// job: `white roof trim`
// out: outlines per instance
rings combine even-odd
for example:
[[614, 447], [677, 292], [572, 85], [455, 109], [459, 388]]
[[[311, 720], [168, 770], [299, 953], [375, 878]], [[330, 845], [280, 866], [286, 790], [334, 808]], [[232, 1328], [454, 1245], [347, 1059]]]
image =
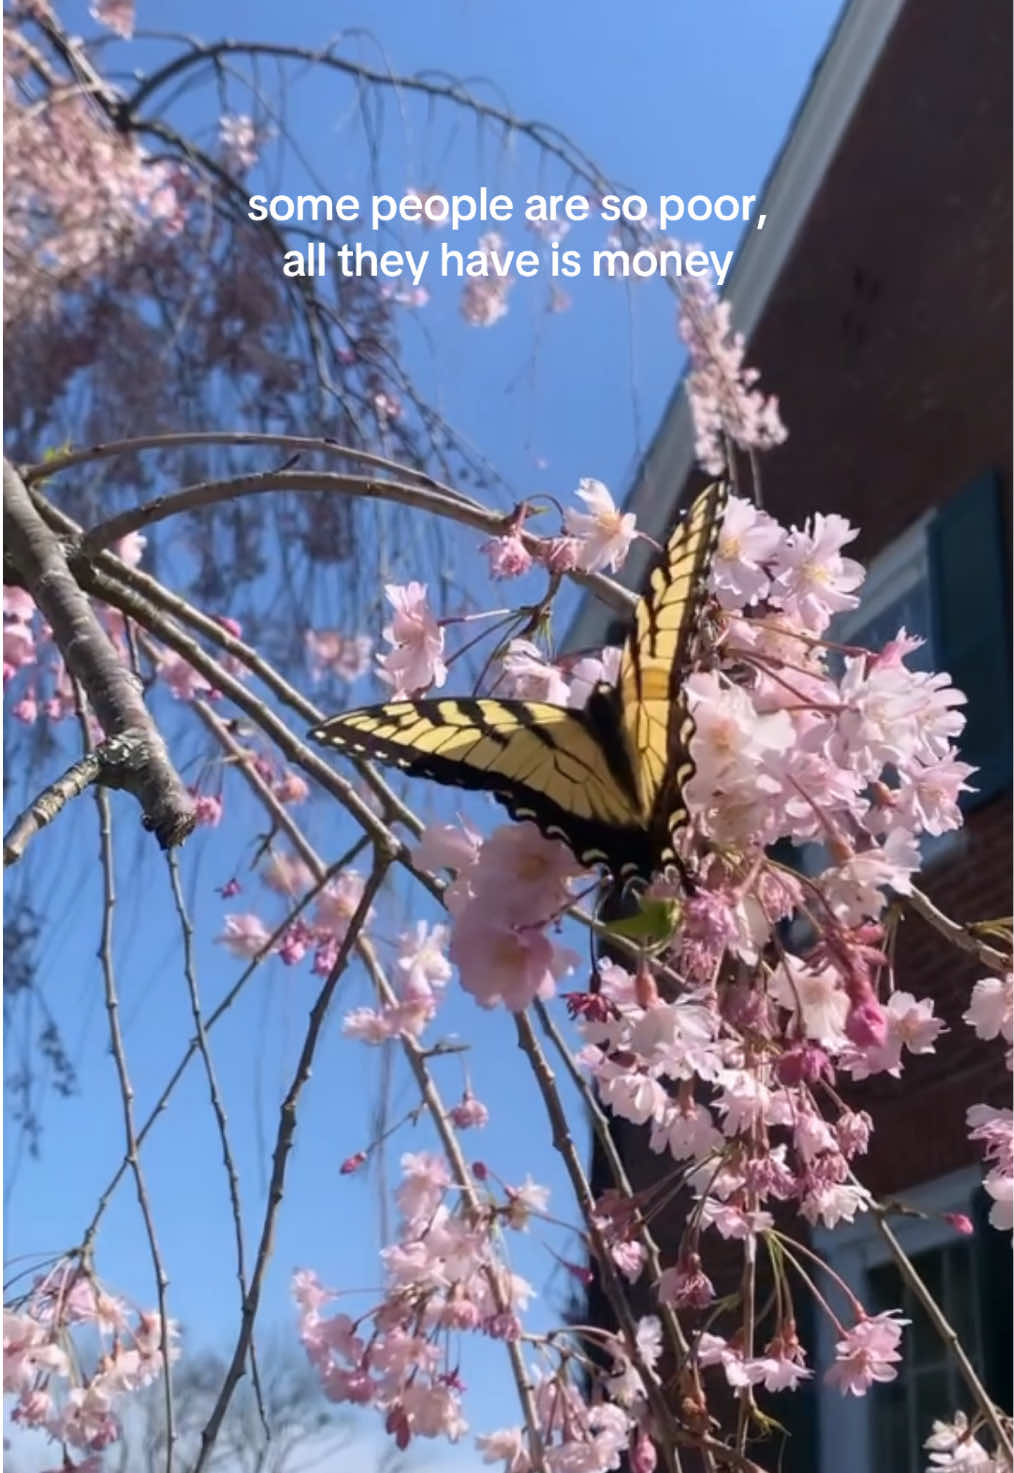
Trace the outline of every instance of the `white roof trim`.
[[[769, 217], [762, 233], [749, 226], [730, 273], [725, 296], [732, 306], [732, 325], [749, 341], [790, 252], [800, 228], [905, 0], [847, 0], [846, 6], [768, 180], [756, 211]], [[675, 497], [694, 464], [694, 432], [689, 404], [681, 382], [672, 397], [653, 440], [639, 468], [624, 509], [636, 512], [640, 528], [660, 541], [671, 524]], [[585, 597], [568, 634], [567, 645], [578, 649], [600, 643], [609, 613], [591, 597]], [[630, 563], [631, 574], [641, 572], [640, 563]]]

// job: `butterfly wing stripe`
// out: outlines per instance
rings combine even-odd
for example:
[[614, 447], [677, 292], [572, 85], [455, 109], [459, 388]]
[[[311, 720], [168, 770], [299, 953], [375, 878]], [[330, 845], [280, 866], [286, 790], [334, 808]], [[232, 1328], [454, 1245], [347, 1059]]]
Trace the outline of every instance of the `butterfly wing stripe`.
[[394, 702], [334, 717], [309, 733], [312, 740], [378, 759], [447, 784], [490, 791], [516, 816], [535, 819], [544, 832], [565, 837], [579, 855], [621, 861], [623, 849], [645, 841], [642, 824], [626, 796], [612, 780], [600, 744], [580, 712], [534, 702], [450, 699]]

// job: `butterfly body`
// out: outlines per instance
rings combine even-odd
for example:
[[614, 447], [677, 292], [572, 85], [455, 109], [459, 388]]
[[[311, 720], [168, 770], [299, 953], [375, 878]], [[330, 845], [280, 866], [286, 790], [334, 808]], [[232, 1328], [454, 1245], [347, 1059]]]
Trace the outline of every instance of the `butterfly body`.
[[622, 651], [618, 684], [597, 686], [582, 710], [531, 701], [452, 697], [394, 701], [332, 717], [310, 732], [311, 739], [387, 763], [447, 785], [490, 791], [516, 820], [533, 820], [546, 836], [566, 841], [582, 864], [606, 866], [616, 881], [644, 881], [675, 860], [674, 836], [688, 818], [681, 794], [694, 769], [688, 748], [694, 728], [682, 684], [696, 651], [708, 577], [728, 490], [721, 482], [700, 494], [669, 542], [634, 613], [634, 625]]

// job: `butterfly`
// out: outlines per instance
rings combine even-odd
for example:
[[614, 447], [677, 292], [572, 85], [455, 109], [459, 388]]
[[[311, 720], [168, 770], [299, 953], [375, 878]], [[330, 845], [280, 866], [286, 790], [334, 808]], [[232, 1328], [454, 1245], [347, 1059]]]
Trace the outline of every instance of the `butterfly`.
[[540, 702], [496, 697], [402, 699], [333, 716], [309, 732], [310, 740], [386, 763], [450, 786], [490, 791], [516, 820], [532, 820], [547, 837], [564, 840], [583, 866], [605, 866], [617, 883], [644, 882], [676, 859], [675, 836], [688, 819], [683, 793], [695, 770], [689, 747], [695, 728], [683, 684], [697, 654], [710, 574], [728, 494], [728, 484], [717, 481], [700, 494], [672, 535], [635, 608], [633, 624], [622, 649], [617, 683], [596, 686], [583, 710]]

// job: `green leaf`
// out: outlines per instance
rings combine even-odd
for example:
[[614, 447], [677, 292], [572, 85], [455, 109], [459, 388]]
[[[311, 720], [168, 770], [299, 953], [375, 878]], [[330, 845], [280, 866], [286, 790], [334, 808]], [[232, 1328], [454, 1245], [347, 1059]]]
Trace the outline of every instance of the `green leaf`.
[[642, 901], [637, 914], [608, 923], [604, 928], [607, 933], [651, 945], [663, 944], [669, 940], [679, 923], [682, 909], [678, 901], [650, 899]]

